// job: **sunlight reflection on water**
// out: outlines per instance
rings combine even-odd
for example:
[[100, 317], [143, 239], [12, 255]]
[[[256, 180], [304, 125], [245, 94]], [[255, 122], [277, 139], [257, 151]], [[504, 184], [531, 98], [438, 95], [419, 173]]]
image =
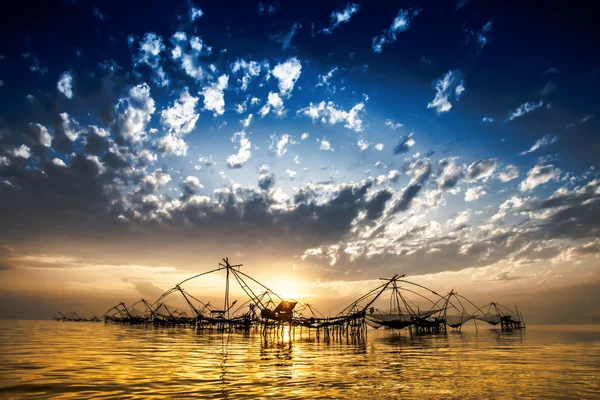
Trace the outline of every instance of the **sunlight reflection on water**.
[[191, 328], [161, 328], [50, 321], [0, 321], [0, 398], [179, 398], [194, 397], [237, 398], [489, 398], [549, 397], [556, 398], [600, 398], [600, 326], [532, 326], [521, 332], [499, 334], [487, 327], [476, 332], [470, 327], [461, 333], [410, 338], [407, 332], [369, 331], [367, 340], [359, 342], [344, 339], [327, 344], [304, 331], [303, 335], [264, 338], [259, 334], [198, 334]]

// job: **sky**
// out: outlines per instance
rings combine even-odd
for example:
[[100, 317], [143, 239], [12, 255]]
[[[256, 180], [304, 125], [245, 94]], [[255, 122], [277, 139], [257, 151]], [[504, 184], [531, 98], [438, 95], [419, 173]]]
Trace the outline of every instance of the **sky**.
[[[243, 265], [242, 270], [279, 292], [320, 305], [325, 310], [340, 299], [350, 299], [377, 285], [380, 278], [401, 273], [442, 293], [454, 289], [484, 304], [493, 299], [522, 304], [521, 309], [535, 322], [600, 322], [600, 313], [590, 308], [600, 292], [600, 182], [598, 173], [600, 64], [596, 50], [599, 31], [591, 9], [551, 3], [531, 7], [520, 2], [399, 2], [172, 1], [89, 2], [66, 0], [41, 2], [6, 1], [0, 7], [4, 35], [0, 55], [0, 318], [47, 318], [59, 308], [97, 314], [118, 301], [155, 297], [189, 276], [215, 268], [223, 256]], [[215, 297], [222, 291], [222, 275], [191, 286], [189, 291]]]

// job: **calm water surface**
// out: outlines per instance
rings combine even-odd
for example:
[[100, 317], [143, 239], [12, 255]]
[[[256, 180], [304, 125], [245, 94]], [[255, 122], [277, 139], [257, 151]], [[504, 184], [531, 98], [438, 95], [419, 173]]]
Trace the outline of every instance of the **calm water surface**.
[[109, 324], [44, 321], [0, 321], [0, 398], [207, 398], [353, 398], [600, 398], [600, 326], [529, 326], [525, 331], [500, 334], [486, 326], [475, 333], [474, 327], [445, 335], [410, 338], [407, 332], [397, 333], [369, 330], [367, 339], [360, 343], [345, 340], [327, 343], [306, 334], [266, 339], [258, 334], [198, 334], [192, 329], [118, 326]]

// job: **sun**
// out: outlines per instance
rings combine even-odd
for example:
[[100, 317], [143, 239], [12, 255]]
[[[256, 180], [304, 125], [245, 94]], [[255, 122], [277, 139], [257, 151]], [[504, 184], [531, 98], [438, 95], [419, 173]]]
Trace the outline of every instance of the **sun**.
[[278, 279], [271, 282], [270, 288], [278, 295], [287, 300], [292, 299], [296, 299], [300, 297], [304, 297], [307, 296], [301, 293], [301, 284], [297, 281], [290, 279]]

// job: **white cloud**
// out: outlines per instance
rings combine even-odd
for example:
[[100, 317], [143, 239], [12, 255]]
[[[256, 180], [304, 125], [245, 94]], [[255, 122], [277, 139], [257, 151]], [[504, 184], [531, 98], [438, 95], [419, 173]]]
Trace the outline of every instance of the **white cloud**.
[[290, 142], [295, 143], [289, 139], [290, 137], [287, 133], [280, 136], [278, 138], [276, 134], [271, 136], [272, 141], [269, 147], [269, 149], [275, 153], [278, 157], [282, 157], [287, 151], [287, 147]]
[[140, 42], [140, 46], [138, 56], [134, 58], [134, 64], [137, 65], [146, 64], [152, 68], [156, 75], [155, 82], [161, 86], [167, 86], [169, 82], [163, 69], [160, 65], [161, 53], [165, 50], [165, 46], [162, 41], [162, 37], [152, 32], [147, 32]]
[[225, 101], [224, 100], [224, 90], [228, 87], [228, 83], [229, 77], [224, 74], [219, 77], [217, 82], [205, 87], [201, 93], [204, 97], [204, 103], [205, 109], [209, 110], [214, 111], [214, 116], [222, 115], [224, 112]]
[[551, 164], [543, 166], [536, 165], [528, 172], [528, 176], [525, 180], [521, 182], [519, 187], [520, 191], [526, 191], [531, 190], [540, 185], [546, 183], [551, 180], [558, 180], [560, 176], [561, 172], [560, 168], [556, 168]]
[[294, 156], [293, 161], [294, 159], [295, 164], [299, 165], [300, 163], [300, 157], [298, 156]]
[[295, 172], [297, 171], [289, 170], [290, 169], [286, 170], [286, 172], [288, 176], [291, 180], [295, 179], [297, 173]]
[[251, 144], [250, 140], [246, 136], [245, 131], [241, 131], [234, 134], [233, 140], [239, 137], [239, 146], [237, 154], [233, 154], [227, 157], [226, 161], [228, 167], [233, 169], [240, 168], [250, 159], [251, 155]]
[[300, 62], [297, 58], [293, 57], [284, 62], [276, 65], [271, 72], [278, 80], [278, 85], [281, 95], [289, 97], [295, 85], [301, 74], [302, 67]]
[[72, 84], [72, 77], [71, 72], [67, 71], [62, 73], [57, 83], [57, 89], [64, 95], [69, 99], [72, 99], [73, 95]]
[[338, 107], [331, 101], [327, 102], [323, 101], [318, 104], [314, 104], [311, 102], [309, 106], [298, 110], [297, 114], [302, 114], [311, 118], [314, 122], [319, 121], [324, 124], [334, 125], [338, 123], [345, 122], [344, 127], [359, 132], [363, 132], [363, 122], [360, 118], [359, 114], [363, 111], [365, 106], [363, 102], [357, 104], [348, 111], [345, 111]]
[[480, 186], [476, 187], [471, 187], [466, 190], [465, 195], [465, 200], [466, 202], [470, 202], [478, 199], [487, 194], [487, 191], [486, 191], [484, 186]]
[[28, 159], [31, 155], [30, 149], [26, 144], [25, 146], [24, 144], [20, 146], [14, 149], [13, 148], [12, 154], [14, 157], [18, 157]]
[[379, 143], [374, 146], [374, 148], [378, 151], [382, 151], [384, 149], [384, 145], [381, 143]]
[[165, 154], [169, 154], [177, 156], [183, 156], [187, 155], [188, 146], [183, 137], [175, 133], [170, 132], [163, 137], [153, 142], [155, 148], [161, 152]]
[[247, 90], [248, 86], [254, 78], [258, 77], [263, 67], [268, 70], [269, 66], [268, 62], [261, 63], [254, 61], [247, 62], [242, 59], [238, 59], [231, 65], [231, 69], [232, 73], [236, 74], [240, 72], [242, 73], [242, 77], [238, 79], [238, 83], [243, 91]]
[[58, 158], [54, 158], [52, 161], [53, 164], [57, 166], [66, 167], [66, 165], [63, 160], [62, 160]]
[[144, 176], [140, 183], [140, 187], [145, 187], [147, 192], [151, 193], [155, 192], [158, 187], [165, 185], [171, 181], [171, 176], [160, 168], [159, 168], [151, 173]]
[[244, 102], [237, 104], [235, 104], [235, 110], [238, 114], [242, 114], [246, 112], [247, 110], [247, 103], [245, 100]]
[[428, 179], [431, 174], [432, 169], [431, 162], [426, 158], [421, 159], [417, 159], [409, 164], [408, 168], [407, 173], [411, 178], [410, 183], [411, 185], [418, 184], [422, 184]]
[[539, 108], [544, 104], [542, 100], [538, 103], [531, 102], [527, 102], [519, 106], [518, 108], [511, 112], [511, 116], [510, 114], [509, 119], [511, 121], [515, 119], [533, 111]]
[[260, 117], [265, 117], [272, 110], [279, 117], [283, 117], [286, 113], [283, 102], [281, 98], [278, 93], [270, 92], [269, 91], [267, 103], [259, 110]]
[[529, 150], [520, 153], [521, 155], [525, 155], [529, 153], [531, 153], [541, 148], [541, 147], [549, 145], [554, 143], [558, 140], [558, 136], [546, 135], [544, 135], [544, 136], [536, 141]]
[[460, 72], [456, 70], [450, 70], [442, 77], [435, 82], [436, 96], [427, 106], [427, 108], [435, 108], [436, 112], [439, 114], [443, 112], [447, 112], [453, 107], [449, 100], [454, 92], [456, 100], [458, 100], [460, 95], [464, 90], [464, 82], [460, 77]]
[[322, 150], [330, 151], [334, 151], [334, 150], [331, 145], [331, 144], [328, 140], [324, 139], [319, 140], [319, 139], [316, 140], [320, 142], [320, 146], [319, 149]]
[[490, 117], [483, 117], [482, 120], [483, 123], [492, 123], [494, 122], [494, 118]]
[[390, 27], [381, 34], [373, 38], [372, 43], [373, 52], [381, 53], [383, 49], [383, 45], [387, 43], [394, 43], [397, 38], [396, 34], [408, 30], [413, 19], [419, 14], [420, 10], [406, 10], [400, 9], [397, 15], [393, 21]]
[[200, 9], [192, 7], [191, 6], [190, 13], [190, 21], [193, 22], [204, 15], [204, 12]]
[[199, 99], [190, 95], [187, 88], [185, 88], [181, 91], [179, 99], [174, 102], [173, 106], [165, 109], [161, 113], [161, 121], [163, 125], [169, 132], [173, 132], [179, 134], [186, 134], [191, 132], [194, 128], [199, 117], [195, 110]]
[[99, 174], [102, 174], [106, 172], [106, 168], [104, 164], [97, 155], [86, 155], [85, 158], [89, 161], [93, 162], [97, 168]]
[[125, 139], [134, 142], [143, 142], [146, 138], [146, 134], [145, 129], [151, 118], [155, 110], [155, 102], [150, 96], [150, 88], [144, 81], [138, 85], [130, 89], [128, 97], [120, 98], [116, 108], [118, 115], [115, 123], [118, 131]]
[[[148, 160], [147, 161], [152, 163], [156, 162], [158, 158], [156, 153], [154, 153], [147, 149], [144, 149], [139, 152], [137, 156], [140, 159]], [[95, 128], [99, 131], [97, 132], [105, 131], [103, 132], [107, 134], [105, 136], [103, 135], [99, 135], [101, 136], [108, 137], [108, 133], [101, 128]]]
[[451, 219], [446, 222], [447, 225], [452, 227], [455, 228], [465, 224], [470, 220], [471, 214], [472, 213], [470, 209], [468, 209], [457, 213], [457, 214], [455, 218]]
[[194, 176], [187, 176], [185, 180], [183, 182], [183, 186], [189, 190], [190, 191], [195, 191], [204, 187], [200, 182], [198, 178]]
[[212, 157], [213, 156], [208, 157], [204, 156], [201, 156], [198, 160], [198, 165], [194, 166], [194, 169], [199, 170], [203, 168], [210, 168], [217, 164], [215, 162]]
[[251, 123], [253, 118], [253, 114], [249, 114], [246, 118], [240, 121], [244, 129], [249, 127]]
[[212, 54], [212, 48], [204, 44], [201, 38], [193, 36], [187, 41], [187, 35], [183, 32], [177, 32], [173, 35], [171, 40], [174, 46], [171, 52], [171, 56], [174, 61], [179, 62], [182, 69], [191, 77], [197, 80], [202, 80], [206, 74], [199, 58]]
[[331, 34], [333, 30], [343, 23], [348, 23], [352, 16], [359, 11], [359, 4], [353, 3], [348, 3], [344, 10], [336, 10], [332, 12], [331, 17], [331, 23], [330, 27], [323, 29], [323, 32], [327, 34]]
[[507, 182], [517, 178], [519, 177], [519, 172], [518, 168], [514, 165], [510, 165], [506, 166], [505, 170], [498, 175], [498, 179], [503, 182]]
[[306, 133], [302, 133], [301, 135], [301, 139], [299, 140], [306, 140], [309, 136], [309, 134], [305, 132]]
[[357, 145], [359, 148], [361, 152], [367, 150], [370, 144], [362, 138], [359, 138], [358, 142], [357, 140]]
[[[65, 135], [71, 141], [76, 141], [79, 136], [81, 132], [79, 125], [76, 120], [70, 118], [69, 113], [60, 113], [62, 129]], [[50, 147], [49, 143], [46, 147]]]
[[[45, 147], [50, 147], [52, 143], [52, 137], [46, 127], [38, 123], [32, 124], [29, 125], [35, 132], [37, 137], [36, 138], [37, 142], [41, 145]], [[64, 113], [60, 116], [66, 115], [68, 119], [68, 114]], [[75, 139], [70, 139], [73, 140]]]
[[334, 74], [338, 71], [338, 67], [333, 67], [327, 74], [323, 75], [318, 75], [317, 80], [319, 81], [318, 82], [315, 86], [315, 88], [321, 86], [326, 87], [326, 90], [332, 92], [330, 93], [335, 93], [335, 85], [333, 89], [330, 89], [330, 81], [333, 77]]
[[385, 126], [387, 126], [394, 130], [398, 129], [399, 128], [404, 126], [404, 124], [400, 123], [394, 123], [391, 119], [387, 119], [385, 122]]

